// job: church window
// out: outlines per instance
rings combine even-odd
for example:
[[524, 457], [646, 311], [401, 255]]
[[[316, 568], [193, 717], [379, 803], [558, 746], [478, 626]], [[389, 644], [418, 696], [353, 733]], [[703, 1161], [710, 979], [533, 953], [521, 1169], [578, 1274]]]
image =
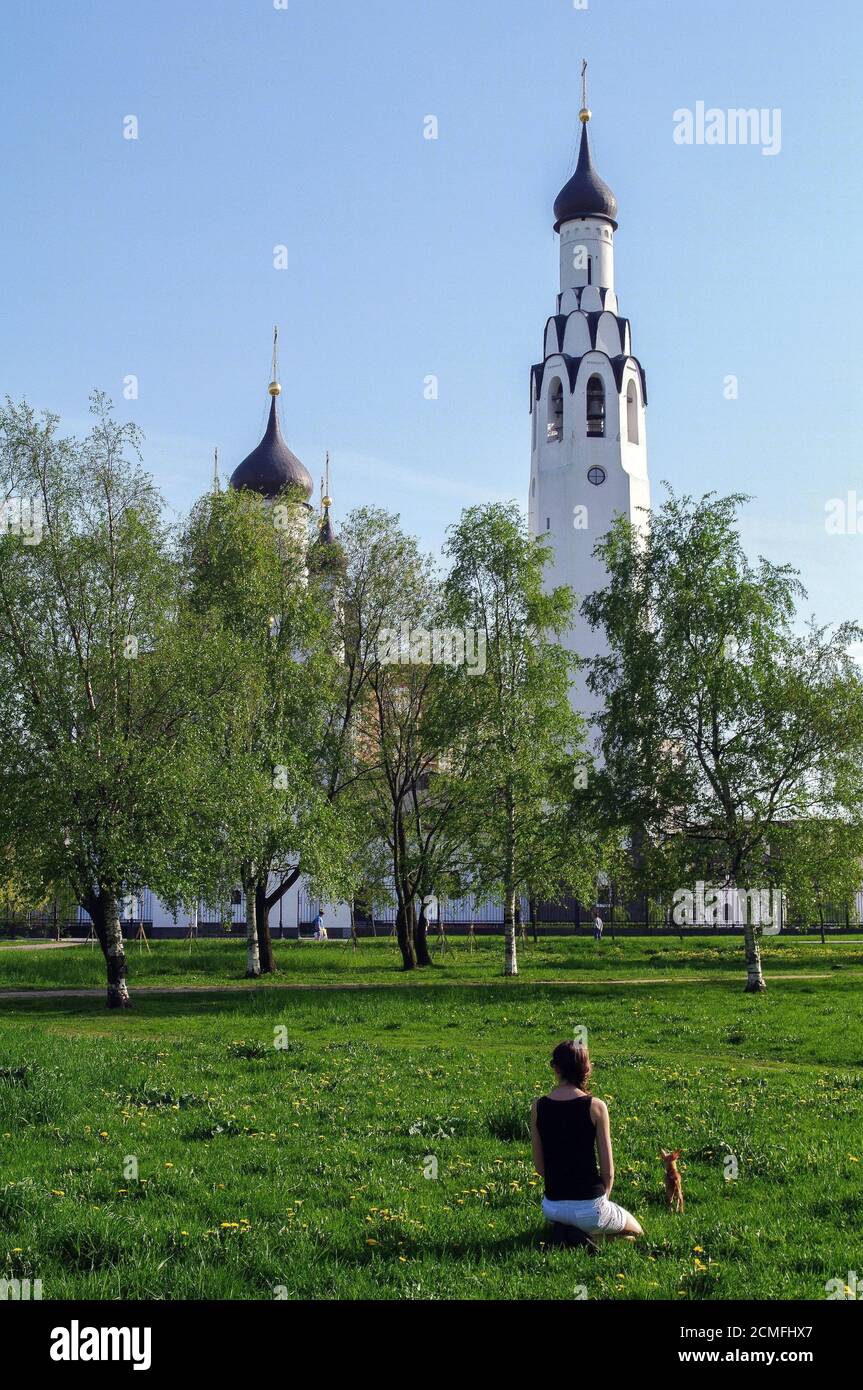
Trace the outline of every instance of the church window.
[[563, 430], [563, 390], [560, 378], [554, 378], [549, 389], [548, 400], [547, 431], [547, 441], [554, 442], [561, 440]]
[[627, 410], [627, 433], [628, 441], [635, 444], [639, 444], [638, 409], [638, 401], [636, 387], [634, 381], [630, 381], [627, 390], [626, 402]]
[[603, 383], [599, 376], [592, 376], [589, 380], [587, 386], [587, 392], [586, 415], [588, 436], [599, 437], [605, 435], [605, 391]]
[[534, 475], [531, 484], [531, 495], [535, 497], [536, 487], [536, 479]]
[[587, 476], [589, 482], [595, 486], [599, 486], [606, 481], [606, 471], [601, 467], [595, 466], [589, 469]]

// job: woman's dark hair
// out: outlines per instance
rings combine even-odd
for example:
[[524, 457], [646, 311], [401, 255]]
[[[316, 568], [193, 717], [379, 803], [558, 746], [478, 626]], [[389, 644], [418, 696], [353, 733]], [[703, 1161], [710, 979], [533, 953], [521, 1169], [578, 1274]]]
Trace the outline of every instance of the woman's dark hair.
[[570, 1041], [562, 1041], [554, 1048], [551, 1059], [552, 1064], [559, 1072], [563, 1080], [582, 1089], [587, 1089], [592, 1067], [586, 1046]]

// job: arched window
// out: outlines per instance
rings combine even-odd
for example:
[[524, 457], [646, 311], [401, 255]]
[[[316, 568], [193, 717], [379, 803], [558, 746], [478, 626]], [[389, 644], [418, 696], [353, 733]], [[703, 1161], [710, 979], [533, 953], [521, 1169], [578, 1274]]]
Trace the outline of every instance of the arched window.
[[554, 378], [549, 389], [548, 399], [547, 436], [547, 441], [558, 441], [562, 438], [563, 430], [563, 390], [560, 378]]
[[627, 390], [626, 400], [627, 414], [627, 435], [628, 441], [635, 444], [639, 444], [638, 409], [638, 400], [636, 387], [634, 381], [630, 381]]
[[586, 410], [587, 434], [594, 437], [605, 436], [605, 389], [601, 378], [595, 375], [590, 378], [587, 385]]
[[531, 483], [531, 495], [535, 497], [536, 489], [536, 477], [534, 476]]

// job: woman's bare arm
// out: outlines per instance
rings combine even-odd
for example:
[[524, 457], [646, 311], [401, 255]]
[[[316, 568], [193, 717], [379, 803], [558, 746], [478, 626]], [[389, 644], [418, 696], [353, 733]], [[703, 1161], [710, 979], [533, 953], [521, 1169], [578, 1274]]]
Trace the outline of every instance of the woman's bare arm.
[[595, 1098], [591, 1101], [591, 1115], [596, 1131], [596, 1142], [600, 1174], [607, 1197], [611, 1192], [614, 1181], [614, 1166], [609, 1117], [607, 1106], [602, 1100]]
[[537, 1099], [532, 1102], [531, 1111], [531, 1134], [532, 1154], [535, 1170], [539, 1176], [544, 1177], [544, 1157], [542, 1143], [537, 1124]]

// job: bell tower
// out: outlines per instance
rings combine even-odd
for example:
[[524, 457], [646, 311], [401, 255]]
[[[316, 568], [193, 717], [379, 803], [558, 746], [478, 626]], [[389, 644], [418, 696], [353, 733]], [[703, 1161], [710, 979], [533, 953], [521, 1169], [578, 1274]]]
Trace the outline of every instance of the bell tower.
[[[639, 362], [632, 354], [630, 322], [619, 313], [614, 270], [614, 239], [617, 228], [618, 200], [596, 171], [591, 150], [585, 64], [582, 69], [581, 141], [576, 169], [554, 203], [554, 230], [559, 234], [560, 278], [554, 313], [546, 322], [542, 360], [531, 368], [530, 384], [531, 442], [529, 521], [531, 535], [549, 538], [552, 556], [545, 575], [549, 589], [565, 583], [573, 589], [577, 603], [605, 583], [605, 567], [592, 553], [597, 541], [608, 531], [615, 516], [621, 513], [638, 526], [645, 526], [650, 497], [646, 445], [646, 377]], [[604, 638], [579, 615], [561, 641], [579, 657], [592, 659], [604, 652]], [[570, 697], [574, 708], [587, 717], [597, 710], [597, 700], [585, 686], [586, 669], [574, 679]]]

